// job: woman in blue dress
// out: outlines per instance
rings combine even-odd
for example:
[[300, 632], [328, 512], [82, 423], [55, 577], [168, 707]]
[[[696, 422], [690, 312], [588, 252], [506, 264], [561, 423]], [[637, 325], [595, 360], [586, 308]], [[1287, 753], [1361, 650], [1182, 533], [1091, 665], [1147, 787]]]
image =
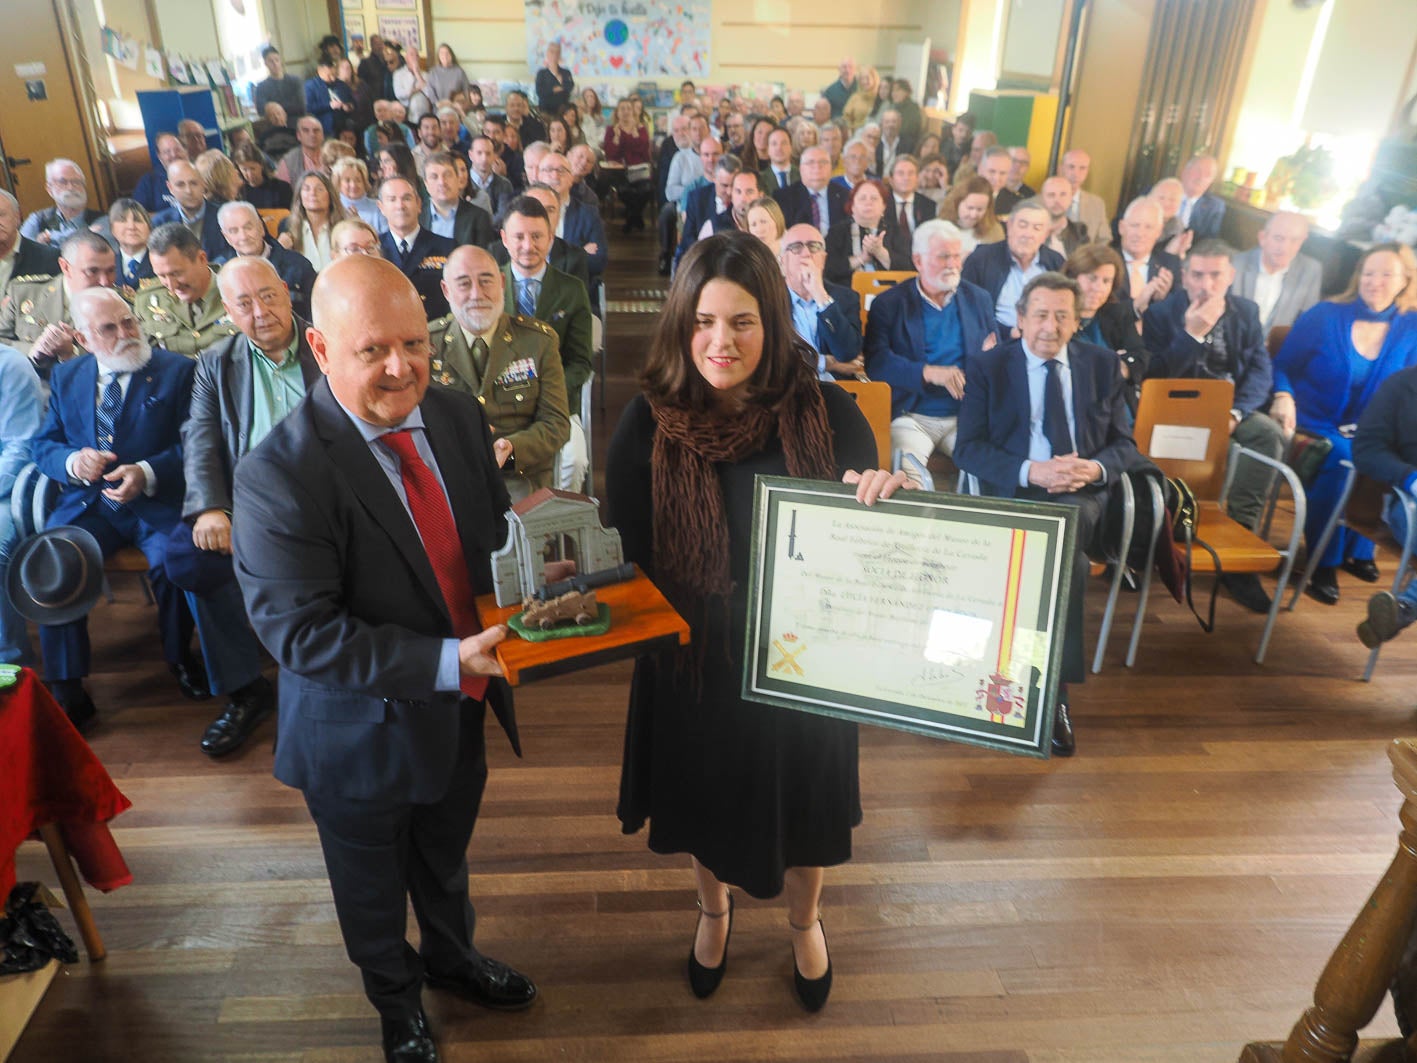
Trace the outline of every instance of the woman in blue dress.
[[[1335, 299], [1317, 304], [1297, 319], [1274, 362], [1274, 398], [1270, 412], [1288, 435], [1297, 427], [1332, 440], [1333, 449], [1307, 492], [1306, 542], [1312, 551], [1337, 505], [1346, 473], [1340, 462], [1352, 459], [1352, 436], [1359, 417], [1377, 387], [1392, 374], [1417, 362], [1417, 261], [1411, 248], [1398, 243], [1381, 243], [1368, 248], [1360, 258], [1348, 289]], [[1316, 600], [1331, 605], [1340, 600], [1336, 573], [1340, 567], [1367, 583], [1379, 579], [1372, 541], [1340, 527], [1329, 543], [1307, 590]]]

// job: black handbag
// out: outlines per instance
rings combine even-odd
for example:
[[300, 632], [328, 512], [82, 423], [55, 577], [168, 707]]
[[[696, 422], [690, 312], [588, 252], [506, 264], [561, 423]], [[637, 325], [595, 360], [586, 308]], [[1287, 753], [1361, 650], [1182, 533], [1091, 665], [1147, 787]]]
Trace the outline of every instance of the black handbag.
[[1302, 429], [1296, 429], [1286, 459], [1303, 486], [1307, 488], [1311, 486], [1333, 449], [1333, 442], [1330, 438]]

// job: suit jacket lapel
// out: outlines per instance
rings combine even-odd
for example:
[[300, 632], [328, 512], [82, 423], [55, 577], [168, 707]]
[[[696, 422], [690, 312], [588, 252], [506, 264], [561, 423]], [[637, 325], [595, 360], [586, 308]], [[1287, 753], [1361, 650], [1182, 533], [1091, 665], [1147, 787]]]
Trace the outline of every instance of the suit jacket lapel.
[[97, 447], [96, 409], [98, 377], [99, 373], [96, 359], [91, 354], [82, 369], [75, 374], [78, 409], [80, 420], [81, 438], [94, 441]]
[[900, 283], [909, 284], [914, 290], [909, 293], [905, 318], [907, 334], [911, 350], [920, 352], [922, 361], [925, 361], [925, 350], [923, 326], [923, 308], [921, 304], [922, 297], [915, 285], [914, 279], [910, 278]]
[[387, 533], [408, 562], [426, 593], [447, 614], [446, 604], [418, 532], [410, 516], [369, 447], [335, 399], [327, 384], [318, 384], [313, 394], [318, 428], [336, 467], [343, 471], [349, 486], [372, 517]]
[[254, 389], [249, 340], [242, 333], [231, 338], [228, 358], [229, 374], [223, 396], [226, 420], [237, 427], [241, 448], [239, 452], [243, 452], [249, 439], [254, 405]]
[[1021, 341], [1016, 341], [1011, 344], [1005, 363], [1005, 383], [1006, 393], [1015, 397], [1013, 403], [1013, 413], [1018, 420], [1003, 433], [1003, 438], [1009, 439], [1020, 424], [1023, 431], [1023, 450], [1026, 455], [1029, 450], [1032, 412], [1027, 373], [1026, 359]]
[[[451, 423], [441, 416], [441, 410], [431, 404], [423, 406], [424, 421], [430, 444], [437, 459], [449, 500], [455, 525], [459, 533], [464, 556], [468, 563], [470, 583], [476, 583], [476, 577], [472, 570], [472, 559], [480, 554], [478, 541], [470, 533], [480, 525], [477, 519], [478, 502], [471, 489], [471, 477], [461, 474], [470, 467], [463, 453]], [[489, 352], [489, 373], [485, 380], [491, 377], [492, 356]]]
[[1073, 422], [1073, 441], [1076, 452], [1081, 456], [1095, 451], [1097, 447], [1092, 445], [1092, 441], [1083, 438], [1088, 425], [1087, 412], [1091, 407], [1094, 398], [1092, 368], [1085, 358], [1080, 357], [1074, 346], [1070, 344], [1068, 353], [1072, 390]]
[[139, 412], [146, 401], [154, 393], [156, 370], [150, 361], [147, 365], [131, 374], [128, 390], [123, 402], [115, 428], [115, 450], [121, 440], [127, 440], [139, 425]]

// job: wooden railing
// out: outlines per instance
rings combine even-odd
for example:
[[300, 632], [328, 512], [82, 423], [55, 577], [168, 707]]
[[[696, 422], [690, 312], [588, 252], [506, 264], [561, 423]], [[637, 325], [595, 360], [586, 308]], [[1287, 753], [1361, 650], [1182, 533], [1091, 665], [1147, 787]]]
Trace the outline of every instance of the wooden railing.
[[[1240, 1055], [1240, 1063], [1407, 1063], [1417, 1060], [1417, 1037], [1412, 1019], [1417, 1018], [1417, 943], [1412, 940], [1417, 919], [1417, 739], [1397, 739], [1388, 747], [1396, 784], [1404, 798], [1400, 814], [1402, 826], [1394, 859], [1331, 957], [1316, 986], [1313, 1005], [1305, 1011], [1284, 1044], [1248, 1044]], [[1372, 1020], [1389, 988], [1393, 992], [1395, 1011], [1406, 1039], [1359, 1045], [1358, 1033]]]

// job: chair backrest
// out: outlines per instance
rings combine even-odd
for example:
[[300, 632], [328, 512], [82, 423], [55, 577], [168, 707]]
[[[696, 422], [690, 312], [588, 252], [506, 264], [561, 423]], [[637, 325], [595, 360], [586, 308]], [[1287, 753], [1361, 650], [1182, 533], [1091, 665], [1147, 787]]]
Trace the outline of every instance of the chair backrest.
[[1198, 379], [1149, 379], [1144, 382], [1136, 418], [1135, 439], [1139, 450], [1161, 468], [1166, 475], [1183, 478], [1198, 500], [1218, 501], [1224, 480], [1230, 437], [1230, 411], [1233, 405], [1234, 385], [1228, 381]]
[[878, 294], [903, 281], [917, 276], [914, 271], [859, 271], [852, 274], [852, 288], [860, 298], [861, 325], [864, 333], [870, 304]]
[[262, 219], [269, 235], [274, 238], [278, 235], [280, 223], [291, 214], [288, 209], [280, 208], [262, 208], [257, 210]]
[[858, 406], [870, 425], [877, 444], [880, 468], [888, 469], [892, 468], [892, 451], [890, 435], [891, 409], [891, 394], [890, 385], [882, 381], [852, 381], [844, 380], [837, 383], [857, 400]]
[[1366, 537], [1385, 539], [1391, 537], [1383, 518], [1389, 486], [1383, 482], [1359, 473], [1356, 478], [1346, 506], [1344, 516], [1346, 524]]
[[1271, 358], [1276, 357], [1280, 350], [1290, 330], [1290, 326], [1282, 325], [1271, 328], [1267, 337], [1267, 349]]

